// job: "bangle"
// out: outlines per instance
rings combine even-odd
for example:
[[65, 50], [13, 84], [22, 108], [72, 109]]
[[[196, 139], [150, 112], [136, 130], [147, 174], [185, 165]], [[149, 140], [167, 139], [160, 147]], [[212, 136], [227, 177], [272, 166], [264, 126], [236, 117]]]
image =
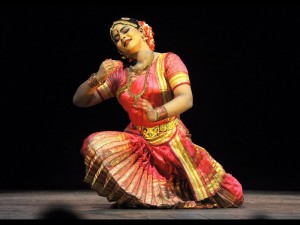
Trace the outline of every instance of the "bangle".
[[87, 82], [90, 87], [92, 88], [96, 88], [104, 84], [105, 82], [105, 80], [100, 82], [101, 81], [98, 81], [96, 77], [96, 73], [92, 73], [92, 74], [89, 78]]
[[161, 107], [157, 107], [155, 110], [156, 114], [156, 121], [161, 120], [167, 118], [168, 118], [168, 113], [165, 107], [163, 106], [159, 106]]

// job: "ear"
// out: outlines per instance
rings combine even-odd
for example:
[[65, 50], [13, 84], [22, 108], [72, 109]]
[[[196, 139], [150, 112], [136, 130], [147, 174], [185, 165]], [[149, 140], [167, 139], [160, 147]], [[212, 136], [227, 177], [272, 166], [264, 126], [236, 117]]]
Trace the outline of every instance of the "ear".
[[142, 27], [140, 27], [139, 30], [142, 35], [145, 35], [145, 33]]
[[146, 40], [148, 39], [143, 28], [140, 27], [139, 30], [141, 34], [144, 41], [148, 41]]

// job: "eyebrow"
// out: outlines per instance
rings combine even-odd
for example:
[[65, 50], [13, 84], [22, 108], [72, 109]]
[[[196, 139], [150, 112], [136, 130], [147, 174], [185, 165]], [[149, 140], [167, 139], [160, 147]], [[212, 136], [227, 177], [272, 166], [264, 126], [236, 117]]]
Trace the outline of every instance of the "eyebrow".
[[121, 28], [119, 33], [119, 30], [118, 33], [112, 37], [114, 38], [119, 35], [120, 32], [123, 32], [123, 28], [124, 29], [128, 26], [125, 26]]
[[121, 32], [123, 32], [123, 28], [124, 29], [128, 26], [125, 26], [121, 28], [120, 31]]

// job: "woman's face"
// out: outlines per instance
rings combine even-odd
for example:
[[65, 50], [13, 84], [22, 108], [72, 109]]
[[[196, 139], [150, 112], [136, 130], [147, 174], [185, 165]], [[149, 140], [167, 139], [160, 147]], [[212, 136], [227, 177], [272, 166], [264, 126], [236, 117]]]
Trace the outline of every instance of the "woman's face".
[[141, 47], [143, 42], [142, 33], [137, 29], [129, 25], [118, 24], [113, 28], [112, 33], [112, 38], [118, 49], [122, 52], [127, 55], [137, 53]]

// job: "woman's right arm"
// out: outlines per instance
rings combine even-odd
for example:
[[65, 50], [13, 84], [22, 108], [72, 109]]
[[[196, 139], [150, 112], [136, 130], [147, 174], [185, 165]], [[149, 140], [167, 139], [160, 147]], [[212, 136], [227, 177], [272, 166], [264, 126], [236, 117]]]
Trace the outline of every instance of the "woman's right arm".
[[97, 85], [91, 85], [88, 81], [88, 80], [82, 83], [77, 89], [73, 97], [73, 102], [76, 106], [81, 107], [88, 107], [93, 106], [101, 102], [102, 100], [98, 94], [97, 92], [97, 88], [101, 85], [102, 81], [105, 81], [108, 76], [118, 68], [121, 66], [123, 66], [121, 61], [108, 59], [104, 61], [103, 61], [100, 66], [98, 71], [93, 79], [96, 79], [96, 83], [100, 83]]
[[97, 104], [101, 102], [101, 99], [96, 90], [96, 88], [91, 88], [88, 83], [88, 81], [85, 81], [78, 87], [73, 97], [73, 102], [76, 106], [81, 107], [89, 107]]

